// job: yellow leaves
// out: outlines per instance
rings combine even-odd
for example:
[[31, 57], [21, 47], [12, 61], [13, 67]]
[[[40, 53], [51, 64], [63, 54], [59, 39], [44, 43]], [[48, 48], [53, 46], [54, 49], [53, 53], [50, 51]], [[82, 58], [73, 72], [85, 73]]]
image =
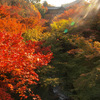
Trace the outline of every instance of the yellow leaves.
[[44, 85], [47, 86], [48, 84], [52, 84], [54, 86], [58, 84], [59, 84], [59, 78], [46, 78], [44, 81]]
[[94, 47], [100, 54], [100, 42], [96, 41], [94, 43]]
[[52, 34], [48, 32], [42, 34], [42, 39], [45, 40], [51, 36]]
[[25, 40], [30, 40], [34, 41], [35, 39], [35, 41], [39, 40], [39, 37], [40, 39], [42, 32], [41, 34], [41, 30], [37, 29], [39, 30], [35, 29], [29, 29], [31, 30], [27, 30], [24, 35]]
[[55, 31], [62, 32], [67, 28], [68, 28], [72, 21], [72, 19], [70, 17], [68, 20], [62, 19], [58, 21], [53, 22], [51, 25], [52, 31], [55, 32]]
[[38, 26], [32, 29], [27, 30], [23, 35], [24, 39], [27, 40], [37, 41], [47, 39], [50, 35], [51, 37], [51, 33], [47, 32], [46, 33], [42, 33], [42, 31], [43, 31], [41, 26]]
[[74, 53], [83, 54], [86, 58], [90, 58], [90, 59], [94, 57], [95, 56], [96, 56], [100, 55], [100, 42], [96, 41], [92, 42], [94, 41], [91, 39], [85, 39], [84, 37], [76, 35], [70, 35], [72, 36], [68, 38], [68, 41], [72, 44], [78, 47], [79, 50], [76, 49], [68, 51], [69, 54], [76, 54]]
[[32, 4], [34, 3], [30, 3], [30, 7], [34, 12], [35, 10], [35, 14], [36, 12], [38, 16], [37, 16], [40, 20], [41, 16], [40, 13], [37, 8]]

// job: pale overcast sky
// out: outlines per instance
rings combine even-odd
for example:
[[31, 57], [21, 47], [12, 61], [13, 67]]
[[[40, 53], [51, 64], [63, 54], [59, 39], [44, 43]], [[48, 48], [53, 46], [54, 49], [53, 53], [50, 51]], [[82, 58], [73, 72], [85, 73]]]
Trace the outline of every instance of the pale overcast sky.
[[45, 1], [46, 1], [50, 4], [56, 6], [61, 6], [63, 4], [69, 3], [74, 1], [76, 0], [41, 0], [41, 4], [42, 3]]

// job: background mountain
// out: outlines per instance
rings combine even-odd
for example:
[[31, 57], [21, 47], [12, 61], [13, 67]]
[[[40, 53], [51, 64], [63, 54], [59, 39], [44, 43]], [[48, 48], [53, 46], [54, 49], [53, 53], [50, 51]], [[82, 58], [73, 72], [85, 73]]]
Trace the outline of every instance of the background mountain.
[[79, 3], [83, 4], [85, 1], [86, 0], [76, 0], [70, 3], [61, 5], [61, 6], [65, 8], [76, 4]]

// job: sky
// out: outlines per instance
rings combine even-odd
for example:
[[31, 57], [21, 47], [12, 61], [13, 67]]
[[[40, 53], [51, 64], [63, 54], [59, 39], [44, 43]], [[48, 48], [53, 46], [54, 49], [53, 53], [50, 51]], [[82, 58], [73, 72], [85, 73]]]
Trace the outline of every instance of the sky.
[[41, 0], [41, 4], [42, 3], [45, 1], [49, 2], [47, 3], [55, 6], [61, 6], [62, 4], [66, 4], [74, 1], [76, 0]]

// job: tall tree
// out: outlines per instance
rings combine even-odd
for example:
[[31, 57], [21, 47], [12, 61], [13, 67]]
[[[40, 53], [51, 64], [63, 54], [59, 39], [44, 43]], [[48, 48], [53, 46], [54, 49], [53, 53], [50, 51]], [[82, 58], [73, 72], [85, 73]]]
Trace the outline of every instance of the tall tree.
[[43, 6], [46, 7], [48, 6], [48, 2], [46, 1], [44, 1]]

